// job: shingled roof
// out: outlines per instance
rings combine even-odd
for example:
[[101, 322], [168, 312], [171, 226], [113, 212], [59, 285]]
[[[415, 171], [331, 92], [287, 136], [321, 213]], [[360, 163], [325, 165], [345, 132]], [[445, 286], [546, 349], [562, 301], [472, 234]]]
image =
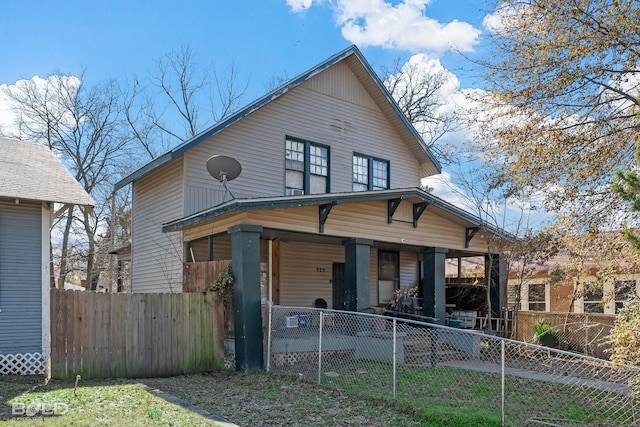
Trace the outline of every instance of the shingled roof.
[[12, 198], [88, 206], [95, 206], [95, 202], [48, 147], [24, 141], [0, 138], [0, 197]]

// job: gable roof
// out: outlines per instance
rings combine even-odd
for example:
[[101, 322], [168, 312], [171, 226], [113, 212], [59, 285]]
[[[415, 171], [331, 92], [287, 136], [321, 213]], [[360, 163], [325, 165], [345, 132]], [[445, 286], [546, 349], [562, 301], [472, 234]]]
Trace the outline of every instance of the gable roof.
[[419, 134], [403, 113], [382, 82], [356, 46], [352, 45], [279, 87], [275, 89], [204, 131], [151, 161], [115, 184], [114, 190], [118, 190], [140, 177], [162, 165], [180, 156], [193, 147], [211, 136], [216, 134], [241, 119], [258, 109], [276, 99], [323, 71], [343, 60], [350, 66], [359, 80], [394, 126], [404, 140], [410, 141], [413, 154], [419, 159], [422, 165], [421, 170], [424, 176], [441, 173], [441, 165]]
[[30, 142], [0, 138], [0, 197], [2, 197], [88, 206], [95, 206], [95, 202], [48, 147]]

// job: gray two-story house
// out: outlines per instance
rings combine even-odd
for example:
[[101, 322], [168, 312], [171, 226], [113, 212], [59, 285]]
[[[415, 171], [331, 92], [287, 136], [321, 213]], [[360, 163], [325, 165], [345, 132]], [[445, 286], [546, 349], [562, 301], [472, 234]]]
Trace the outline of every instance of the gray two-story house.
[[[360, 51], [352, 45], [151, 162], [117, 183], [116, 190], [132, 184], [133, 206], [131, 259], [133, 292], [181, 292], [184, 263], [231, 259], [235, 278], [236, 298], [236, 325], [240, 316], [251, 322], [260, 317], [260, 301], [266, 299], [282, 305], [312, 306], [322, 300], [330, 308], [364, 311], [388, 303], [399, 289], [420, 285], [424, 300], [424, 314], [445, 322], [445, 258], [489, 255], [491, 235], [499, 233], [471, 214], [420, 189], [421, 178], [441, 173], [439, 162], [403, 114]], [[214, 155], [232, 157], [242, 166], [240, 176], [226, 183], [229, 191], [207, 170], [207, 161]], [[259, 324], [251, 335], [239, 337], [236, 327], [236, 347], [257, 337]], [[490, 268], [497, 296], [500, 290], [497, 261]]]

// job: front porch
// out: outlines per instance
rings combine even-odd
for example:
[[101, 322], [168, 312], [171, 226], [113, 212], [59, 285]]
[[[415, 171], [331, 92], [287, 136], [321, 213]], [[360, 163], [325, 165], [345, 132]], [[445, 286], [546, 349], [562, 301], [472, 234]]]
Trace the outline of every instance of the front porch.
[[[164, 226], [164, 232], [182, 230], [186, 258], [190, 263], [227, 259], [232, 259], [234, 278], [236, 349], [240, 367], [245, 359], [240, 353], [262, 340], [260, 304], [266, 301], [281, 305], [325, 308], [366, 313], [395, 303], [398, 296], [407, 289], [417, 287], [421, 301], [419, 314], [443, 326], [452, 315], [446, 310], [461, 308], [466, 302], [463, 298], [454, 303], [448, 301], [447, 268], [448, 261], [474, 257], [484, 260], [484, 270], [491, 293], [491, 310], [499, 316], [503, 291], [500, 256], [488, 252], [489, 246], [484, 236], [492, 231], [479, 232], [478, 224], [469, 222], [474, 218], [441, 200], [433, 204], [429, 194], [416, 189], [311, 196], [283, 197], [265, 200], [235, 200]], [[261, 350], [254, 349], [251, 363], [238, 369], [248, 370], [262, 366]]]

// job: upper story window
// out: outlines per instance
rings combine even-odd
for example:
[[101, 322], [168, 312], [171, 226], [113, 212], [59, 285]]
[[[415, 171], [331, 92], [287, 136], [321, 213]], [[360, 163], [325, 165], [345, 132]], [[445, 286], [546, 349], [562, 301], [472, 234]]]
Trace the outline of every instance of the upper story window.
[[329, 147], [305, 141], [287, 137], [285, 144], [285, 160], [286, 178], [285, 176], [286, 195], [320, 194], [329, 192]]
[[360, 154], [353, 154], [353, 191], [359, 191], [389, 189], [389, 161], [384, 160], [373, 157]]

